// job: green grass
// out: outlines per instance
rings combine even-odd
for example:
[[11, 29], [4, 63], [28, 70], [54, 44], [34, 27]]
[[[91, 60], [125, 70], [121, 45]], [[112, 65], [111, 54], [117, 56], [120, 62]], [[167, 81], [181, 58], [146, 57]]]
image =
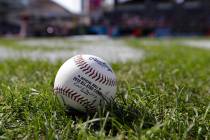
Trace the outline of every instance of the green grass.
[[65, 112], [60, 105], [52, 90], [55, 75], [62, 62], [60, 61], [54, 64], [49, 63], [45, 61], [15, 60], [8, 60], [0, 63], [0, 139], [76, 139], [80, 140], [87, 139], [159, 139], [210, 139], [210, 50], [205, 50], [192, 48], [188, 48], [184, 46], [177, 46], [174, 40], [171, 44], [160, 46], [148, 46], [142, 44], [142, 40], [134, 39], [127, 39], [128, 44], [134, 47], [144, 49], [146, 54], [143, 60], [136, 62], [120, 63], [112, 65], [118, 79], [118, 86], [116, 102], [109, 111], [102, 110], [94, 115], [78, 114], [80, 115], [72, 115], [72, 112]]

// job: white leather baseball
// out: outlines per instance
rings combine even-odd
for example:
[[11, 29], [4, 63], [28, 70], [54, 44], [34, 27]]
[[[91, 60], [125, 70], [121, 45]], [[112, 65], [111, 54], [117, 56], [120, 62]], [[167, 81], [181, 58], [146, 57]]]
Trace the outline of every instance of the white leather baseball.
[[65, 62], [59, 69], [55, 78], [54, 87], [54, 91], [62, 103], [77, 110], [85, 112], [89, 111], [93, 112], [100, 106], [112, 101], [115, 95], [116, 91], [116, 77], [110, 65], [102, 59], [98, 57], [91, 55], [76, 55]]

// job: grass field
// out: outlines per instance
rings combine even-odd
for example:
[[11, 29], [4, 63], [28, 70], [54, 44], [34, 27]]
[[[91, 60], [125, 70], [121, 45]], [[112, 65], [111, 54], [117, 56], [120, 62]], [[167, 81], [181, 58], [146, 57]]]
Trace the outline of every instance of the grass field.
[[93, 115], [88, 115], [84, 114], [74, 115], [70, 112], [65, 112], [53, 94], [53, 84], [55, 75], [62, 62], [50, 63], [46, 61], [32, 61], [23, 59], [19, 60], [7, 60], [0, 63], [0, 139], [76, 139], [80, 140], [89, 139], [150, 139], [152, 140], [157, 139], [210, 139], [210, 50], [206, 50], [177, 45], [174, 40], [163, 45], [146, 45], [142, 42], [146, 39], [125, 39], [130, 46], [143, 49], [145, 52], [145, 58], [137, 62], [118, 63], [112, 64], [113, 68], [116, 73], [118, 81], [118, 87], [116, 101], [112, 109], [108, 109], [108, 112], [103, 110]]

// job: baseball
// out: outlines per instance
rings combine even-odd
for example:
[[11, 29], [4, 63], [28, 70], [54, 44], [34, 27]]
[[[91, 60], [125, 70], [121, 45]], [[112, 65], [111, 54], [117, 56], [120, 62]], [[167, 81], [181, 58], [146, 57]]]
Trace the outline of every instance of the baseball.
[[107, 62], [100, 58], [96, 56], [90, 55], [76, 55], [65, 62], [59, 69], [55, 78], [54, 85], [54, 91], [58, 98], [61, 103], [65, 106], [70, 107], [83, 112], [93, 112], [97, 110], [97, 108], [108, 103], [111, 103], [115, 95], [116, 91], [116, 77], [111, 67]]

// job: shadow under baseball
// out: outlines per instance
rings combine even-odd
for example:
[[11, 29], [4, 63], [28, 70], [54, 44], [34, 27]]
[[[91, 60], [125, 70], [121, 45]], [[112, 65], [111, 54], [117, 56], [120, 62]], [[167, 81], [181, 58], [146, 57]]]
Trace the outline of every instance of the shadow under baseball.
[[[136, 129], [145, 129], [153, 127], [156, 124], [154, 115], [150, 112], [148, 110], [146, 107], [137, 105], [133, 101], [129, 101], [129, 105], [126, 103], [118, 102], [124, 100], [121, 98], [125, 98], [121, 95], [123, 94], [118, 94], [118, 96], [113, 100], [115, 101], [105, 106], [98, 108], [98, 109], [95, 113], [87, 112], [80, 112], [72, 108], [68, 108], [67, 110], [67, 114], [75, 121], [75, 123], [82, 120], [84, 124], [88, 125], [88, 127], [86, 127], [92, 131], [103, 131], [106, 135], [110, 135], [114, 136], [118, 134], [119, 132], [131, 130], [136, 131]], [[141, 125], [136, 128], [137, 124], [141, 124]]]

